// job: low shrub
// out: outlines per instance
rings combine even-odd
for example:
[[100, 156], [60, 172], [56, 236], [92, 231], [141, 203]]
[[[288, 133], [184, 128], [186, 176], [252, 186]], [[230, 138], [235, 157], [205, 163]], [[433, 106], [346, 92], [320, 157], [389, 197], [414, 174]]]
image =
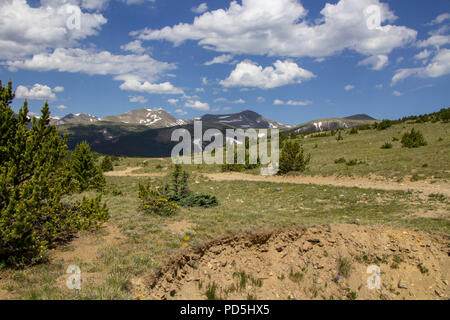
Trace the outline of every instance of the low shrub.
[[427, 145], [427, 143], [424, 138], [421, 132], [417, 130], [417, 131], [413, 128], [411, 131], [404, 134], [401, 140], [403, 147], [412, 148], [416, 148]]
[[139, 184], [139, 195], [140, 203], [138, 208], [146, 213], [156, 214], [163, 216], [170, 216], [174, 214], [178, 211], [179, 207], [176, 202], [170, 201], [164, 196], [163, 192], [158, 189], [154, 188], [149, 184], [145, 185]]
[[393, 148], [393, 147], [392, 143], [387, 142], [381, 146], [381, 149], [389, 149]]
[[339, 164], [346, 163], [346, 159], [342, 157], [343, 158], [341, 158], [334, 160], [335, 164]]
[[191, 193], [179, 200], [178, 203], [180, 206], [187, 207], [201, 207], [208, 208], [216, 206], [219, 204], [217, 198], [217, 197], [211, 195]]

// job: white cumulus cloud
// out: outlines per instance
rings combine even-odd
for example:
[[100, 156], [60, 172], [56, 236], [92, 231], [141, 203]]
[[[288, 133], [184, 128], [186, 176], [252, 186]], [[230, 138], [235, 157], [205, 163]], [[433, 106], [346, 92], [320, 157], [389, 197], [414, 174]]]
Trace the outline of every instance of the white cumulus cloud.
[[52, 89], [49, 86], [40, 84], [35, 84], [32, 88], [28, 88], [24, 86], [20, 85], [16, 88], [15, 94], [16, 98], [22, 99], [35, 100], [49, 100], [51, 101], [56, 100], [56, 96]]
[[311, 79], [315, 77], [313, 73], [300, 67], [295, 62], [277, 60], [274, 64], [274, 68], [270, 66], [265, 68], [250, 61], [245, 61], [238, 64], [227, 79], [220, 81], [220, 84], [225, 87], [255, 87], [263, 89], [269, 89], [291, 84], [301, 83], [303, 81]]
[[[132, 32], [131, 35], [135, 36], [142, 40], [166, 40], [178, 45], [187, 40], [197, 41], [200, 46], [220, 52], [238, 54], [247, 54], [296, 57], [326, 57], [347, 49], [353, 50], [364, 55], [388, 54], [394, 49], [415, 41], [418, 32], [407, 27], [392, 24], [396, 19], [395, 14], [390, 10], [388, 5], [377, 0], [341, 0], [334, 4], [327, 3], [324, 8], [320, 11], [321, 17], [313, 22], [309, 20], [307, 16], [308, 12], [298, 0], [242, 0], [242, 4], [237, 1], [232, 1], [228, 9], [220, 9], [206, 12], [199, 16], [191, 23], [180, 23], [172, 27], [168, 26], [158, 30], [152, 29], [146, 29]], [[368, 17], [365, 13], [365, 8], [375, 5], [380, 9], [381, 17], [381, 25], [377, 28], [368, 28]]]

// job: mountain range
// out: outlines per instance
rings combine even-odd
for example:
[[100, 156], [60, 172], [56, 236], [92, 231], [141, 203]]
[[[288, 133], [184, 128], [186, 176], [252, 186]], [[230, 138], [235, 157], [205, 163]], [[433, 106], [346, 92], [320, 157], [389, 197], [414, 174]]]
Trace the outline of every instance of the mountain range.
[[288, 126], [266, 118], [255, 112], [247, 110], [238, 113], [223, 115], [217, 115], [207, 114], [194, 119], [178, 119], [162, 109], [147, 109], [133, 110], [118, 116], [108, 116], [102, 119], [88, 114], [70, 114], [60, 119], [53, 119], [52, 123], [56, 125], [61, 134], [68, 133], [68, 145], [71, 150], [82, 141], [87, 141], [91, 146], [92, 150], [106, 154], [124, 156], [155, 157], [169, 157], [172, 149], [179, 142], [171, 142], [172, 130], [179, 128], [187, 129], [193, 137], [194, 129], [193, 122], [200, 119], [203, 124], [203, 132], [213, 127], [224, 133], [226, 129], [247, 128], [263, 129], [278, 128], [282, 132], [289, 133], [294, 132], [307, 133], [356, 127], [373, 123], [375, 119], [366, 115], [356, 115], [344, 118], [323, 119], [309, 122], [295, 126]]

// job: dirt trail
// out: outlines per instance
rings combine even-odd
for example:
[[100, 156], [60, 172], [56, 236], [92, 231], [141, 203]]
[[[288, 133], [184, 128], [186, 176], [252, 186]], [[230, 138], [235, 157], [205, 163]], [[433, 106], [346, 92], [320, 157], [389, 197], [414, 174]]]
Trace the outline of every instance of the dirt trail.
[[[147, 290], [146, 295], [153, 299], [204, 299], [208, 298], [235, 299], [382, 299], [448, 299], [450, 295], [448, 284], [450, 278], [449, 237], [380, 226], [362, 226], [342, 224], [338, 225], [305, 228], [301, 227], [263, 231], [247, 232], [216, 239], [197, 247], [192, 247], [174, 252], [159, 272], [143, 281]], [[368, 286], [367, 280], [373, 273], [368, 273], [368, 266], [379, 266], [379, 289]]]
[[450, 184], [442, 183], [430, 184], [426, 182], [409, 182], [399, 183], [391, 181], [379, 181], [372, 179], [360, 177], [356, 178], [331, 176], [327, 177], [317, 176], [269, 176], [253, 175], [241, 173], [214, 173], [212, 174], [202, 174], [206, 177], [215, 181], [251, 181], [262, 182], [281, 183], [304, 184], [327, 185], [345, 187], [353, 187], [369, 189], [392, 190], [406, 191], [410, 190], [422, 192], [427, 195], [435, 193], [440, 193], [450, 197]]
[[[326, 185], [342, 187], [354, 187], [367, 189], [390, 190], [407, 191], [409, 190], [421, 192], [427, 195], [435, 193], [443, 194], [450, 198], [450, 184], [444, 182], [432, 184], [426, 181], [413, 182], [409, 181], [401, 183], [386, 180], [382, 181], [364, 177], [343, 177], [329, 176], [325, 177], [319, 176], [271, 176], [253, 175], [242, 173], [211, 173], [202, 175], [214, 181], [248, 181], [278, 183], [305, 184]], [[142, 169], [142, 167], [130, 167], [125, 170], [119, 171], [106, 172], [104, 176], [117, 177], [158, 177], [165, 176], [167, 173], [132, 173], [135, 171]]]
[[128, 167], [128, 168], [122, 171], [112, 171], [104, 173], [105, 176], [114, 177], [159, 177], [164, 176], [167, 174], [165, 173], [133, 173], [133, 172], [144, 168], [140, 167]]

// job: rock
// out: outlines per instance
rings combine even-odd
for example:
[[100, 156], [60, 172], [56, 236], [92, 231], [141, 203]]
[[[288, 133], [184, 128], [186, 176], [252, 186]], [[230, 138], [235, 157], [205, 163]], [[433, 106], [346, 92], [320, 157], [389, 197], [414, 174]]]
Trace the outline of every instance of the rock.
[[307, 242], [305, 242], [300, 249], [300, 252], [307, 252], [311, 250], [313, 246], [312, 245], [311, 243]]
[[399, 281], [398, 284], [398, 288], [404, 289], [408, 289], [408, 287], [406, 283], [402, 281]]
[[435, 292], [437, 296], [438, 295], [440, 297], [442, 297], [442, 295], [436, 288]]
[[307, 241], [313, 244], [316, 244], [320, 242], [320, 239], [316, 238], [311, 238], [307, 239]]
[[281, 190], [281, 188], [275, 188], [275, 191], [280, 192]]
[[170, 295], [171, 297], [175, 296], [176, 292], [176, 291], [174, 288], [171, 292], [170, 290]]
[[[447, 280], [443, 280], [443, 283], [448, 286], [448, 281]], [[0, 278], [1, 280], [1, 276]]]
[[227, 261], [224, 261], [221, 265], [221, 267], [226, 267], [227, 263]]

